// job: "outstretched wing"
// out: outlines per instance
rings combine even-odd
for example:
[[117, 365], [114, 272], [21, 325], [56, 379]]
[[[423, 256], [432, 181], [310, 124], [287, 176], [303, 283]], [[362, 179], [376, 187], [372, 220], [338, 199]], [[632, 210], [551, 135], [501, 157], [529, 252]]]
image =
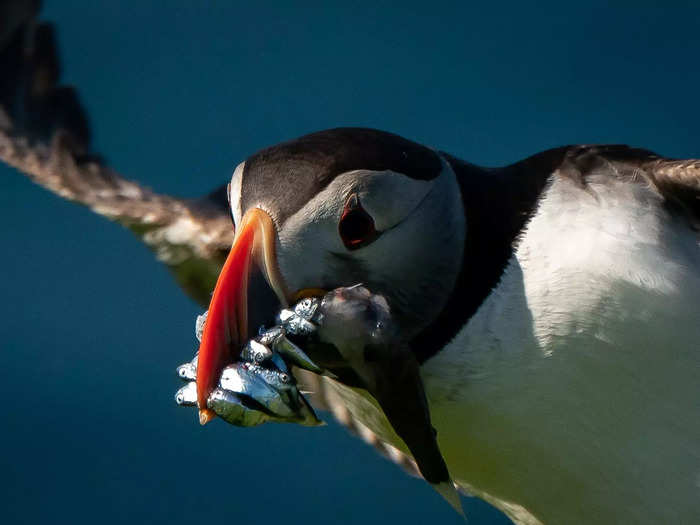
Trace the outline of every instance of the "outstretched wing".
[[119, 175], [91, 150], [88, 120], [74, 89], [60, 84], [60, 70], [53, 29], [50, 24], [36, 22], [37, 2], [16, 0], [4, 3], [0, 11], [0, 159], [24, 173], [36, 183], [64, 198], [85, 205], [95, 212], [127, 227], [140, 237], [173, 272], [179, 283], [189, 295], [203, 305], [208, 303], [210, 294], [233, 238], [233, 230], [228, 209], [225, 186], [204, 197], [196, 199], [181, 199], [159, 194]]
[[678, 203], [686, 212], [694, 229], [700, 233], [700, 160], [695, 159], [689, 160], [677, 160], [659, 159], [651, 163], [647, 167], [661, 193]]

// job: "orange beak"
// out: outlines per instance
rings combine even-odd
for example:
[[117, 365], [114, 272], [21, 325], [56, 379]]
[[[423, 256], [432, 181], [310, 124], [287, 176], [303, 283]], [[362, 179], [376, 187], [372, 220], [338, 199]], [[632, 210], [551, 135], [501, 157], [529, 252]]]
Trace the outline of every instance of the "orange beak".
[[256, 208], [248, 211], [243, 217], [239, 228], [235, 235], [232, 247], [217, 281], [210, 304], [207, 318], [199, 349], [197, 372], [197, 397], [200, 423], [205, 424], [215, 417], [215, 413], [207, 408], [207, 399], [216, 387], [223, 368], [237, 359], [242, 345], [247, 339], [247, 298], [248, 282], [252, 261], [256, 262], [270, 285], [282, 303], [286, 308], [288, 294], [278, 268], [275, 253], [276, 230], [273, 222], [269, 215], [261, 209]]

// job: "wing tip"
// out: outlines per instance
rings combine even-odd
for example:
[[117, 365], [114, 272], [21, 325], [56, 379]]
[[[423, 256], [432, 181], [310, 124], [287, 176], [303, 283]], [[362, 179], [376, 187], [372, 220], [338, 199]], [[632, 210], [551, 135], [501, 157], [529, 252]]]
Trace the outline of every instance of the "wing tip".
[[6, 117], [1, 126], [14, 136], [22, 136], [31, 144], [38, 142], [48, 145], [57, 132], [61, 131], [70, 136], [71, 151], [78, 159], [88, 154], [91, 135], [89, 121], [75, 88], [60, 84], [61, 70], [55, 27], [49, 22], [37, 22], [35, 18], [40, 3], [36, 1], [30, 14], [15, 15], [14, 23], [7, 23], [0, 36], [0, 104]]

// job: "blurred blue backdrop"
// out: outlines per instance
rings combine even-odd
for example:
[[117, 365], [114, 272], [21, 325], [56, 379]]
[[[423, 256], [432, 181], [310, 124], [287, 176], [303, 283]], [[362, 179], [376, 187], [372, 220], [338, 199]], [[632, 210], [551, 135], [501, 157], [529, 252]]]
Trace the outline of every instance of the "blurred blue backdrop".
[[[525, 3], [402, 3], [400, 10], [389, 2], [301, 5], [244, 2], [140, 1], [102, 2], [46, 0], [42, 18], [56, 23], [64, 68], [64, 80], [77, 86], [93, 123], [95, 147], [120, 172], [161, 192], [187, 196], [199, 195], [228, 180], [235, 165], [257, 149], [310, 131], [342, 125], [369, 126], [391, 131], [482, 164], [504, 164], [553, 146], [582, 142], [620, 142], [647, 147], [671, 156], [700, 157], [700, 67], [700, 6], [697, 2], [657, 7], [636, 2], [612, 7], [609, 2], [583, 2], [567, 7]], [[194, 353], [193, 324], [199, 309], [176, 286], [165, 269], [129, 232], [40, 189], [10, 169], [0, 165], [0, 235], [3, 245], [0, 320], [1, 361], [0, 505], [4, 523], [309, 523], [460, 523], [460, 519], [424, 483], [408, 477], [335, 424], [319, 429], [270, 425], [242, 431], [219, 422], [200, 429], [193, 412], [175, 408], [176, 366]], [[465, 501], [471, 524], [509, 522], [482, 502]]]

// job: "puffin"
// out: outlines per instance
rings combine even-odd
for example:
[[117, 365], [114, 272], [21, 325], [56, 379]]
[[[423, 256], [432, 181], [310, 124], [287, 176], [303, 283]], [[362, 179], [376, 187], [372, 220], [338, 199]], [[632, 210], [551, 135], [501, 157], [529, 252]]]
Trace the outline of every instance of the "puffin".
[[[516, 523], [692, 523], [700, 517], [700, 160], [670, 159], [648, 150], [619, 145], [571, 145], [544, 151], [508, 166], [488, 169], [383, 130], [343, 127], [315, 132], [263, 149], [235, 166], [230, 182], [201, 198], [185, 199], [159, 194], [121, 176], [90, 150], [88, 120], [74, 90], [60, 84], [54, 33], [31, 14], [6, 27], [0, 57], [0, 158], [46, 188], [132, 229], [172, 271], [187, 293], [204, 305], [212, 303], [202, 344], [207, 356], [197, 394], [205, 397], [230, 356], [231, 341], [245, 341], [261, 321], [313, 290], [331, 290], [360, 284], [385, 299], [403, 342], [401, 358], [414, 360], [434, 436], [452, 484], [497, 506]], [[350, 381], [304, 371], [297, 378], [315, 392], [312, 401], [406, 469], [421, 476], [425, 472], [380, 403]], [[199, 416], [204, 423], [214, 415], [203, 409]]]

